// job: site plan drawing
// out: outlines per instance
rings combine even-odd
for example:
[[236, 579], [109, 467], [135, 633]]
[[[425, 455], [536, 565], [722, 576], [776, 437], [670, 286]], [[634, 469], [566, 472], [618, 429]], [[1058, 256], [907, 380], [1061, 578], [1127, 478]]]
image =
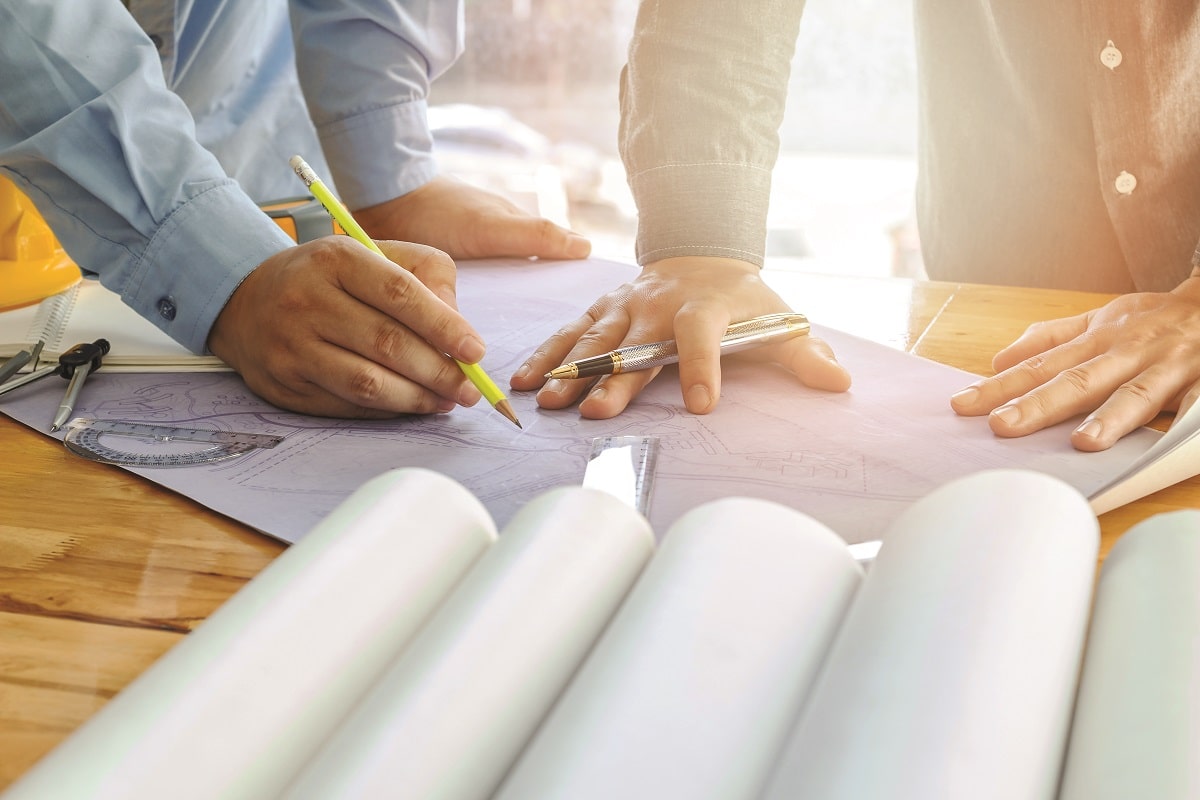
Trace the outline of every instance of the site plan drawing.
[[[734, 494], [774, 500], [809, 514], [852, 543], [877, 538], [897, 512], [945, 482], [980, 469], [1025, 467], [1055, 475], [1088, 494], [1148, 448], [1159, 434], [1149, 430], [1137, 431], [1106, 453], [1086, 454], [1072, 450], [1064, 425], [1020, 440], [994, 438], [984, 418], [959, 418], [949, 408], [948, 397], [974, 379], [967, 373], [814, 324], [813, 333], [827, 340], [855, 378], [851, 391], [839, 395], [808, 389], [779, 367], [725, 360], [721, 402], [712, 414], [697, 417], [684, 411], [675, 371], [668, 367], [620, 417], [608, 421], [583, 420], [575, 409], [539, 410], [532, 394], [507, 392], [525, 429], [519, 430], [484, 403], [447, 414], [382, 421], [356, 421], [310, 417], [280, 410], [255, 397], [234, 373], [97, 373], [90, 377], [74, 413], [78, 417], [178, 425], [285, 437], [281, 445], [208, 466], [131, 470], [285, 542], [297, 540], [367, 479], [403, 465], [429, 467], [455, 478], [481, 499], [501, 528], [526, 501], [553, 487], [581, 483], [593, 437], [619, 435], [658, 436], [660, 443], [650, 521], [660, 537], [683, 512], [704, 501]], [[596, 260], [569, 262], [494, 260], [459, 265], [459, 307], [489, 344], [483, 365], [501, 386], [543, 339], [582, 313], [593, 300], [635, 275], [635, 267]], [[0, 411], [44, 433], [63, 390], [55, 381], [42, 381], [3, 399]]]

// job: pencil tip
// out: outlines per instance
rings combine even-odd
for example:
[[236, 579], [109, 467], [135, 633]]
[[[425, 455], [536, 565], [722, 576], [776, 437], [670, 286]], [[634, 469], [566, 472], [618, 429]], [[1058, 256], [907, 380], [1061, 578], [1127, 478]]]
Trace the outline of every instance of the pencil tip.
[[524, 429], [512, 408], [510, 403], [506, 399], [500, 401], [495, 404], [495, 408], [508, 419], [519, 428]]

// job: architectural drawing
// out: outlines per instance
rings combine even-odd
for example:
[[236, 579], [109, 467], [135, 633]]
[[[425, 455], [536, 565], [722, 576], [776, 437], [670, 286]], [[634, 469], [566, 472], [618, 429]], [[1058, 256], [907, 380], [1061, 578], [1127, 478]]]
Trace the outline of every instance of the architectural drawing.
[[[294, 542], [368, 478], [395, 467], [420, 465], [449, 474], [481, 498], [501, 528], [521, 505], [550, 487], [580, 483], [593, 437], [625, 434], [658, 436], [661, 442], [650, 521], [660, 537], [683, 512], [703, 501], [729, 495], [755, 496], [792, 506], [820, 520], [850, 542], [876, 538], [898, 512], [939, 485], [970, 472], [997, 467], [1026, 467], [1054, 474], [1087, 493], [1135, 458], [1157, 435], [1149, 430], [1133, 435], [1105, 454], [1083, 454], [1072, 450], [1062, 427], [1018, 440], [993, 438], [984, 419], [960, 419], [949, 410], [948, 397], [972, 379], [965, 373], [832, 330], [818, 330], [855, 376], [855, 386], [845, 395], [809, 390], [787, 373], [767, 365], [726, 362], [721, 403], [711, 415], [693, 416], [683, 410], [675, 371], [667, 368], [617, 420], [583, 420], [575, 410], [538, 410], [532, 395], [508, 394], [525, 429], [517, 430], [484, 403], [442, 415], [381, 421], [342, 420], [308, 417], [276, 409], [257, 398], [233, 374], [95, 374], [76, 408], [77, 416], [204, 427], [286, 437], [280, 446], [209, 466], [136, 471], [148, 478], [280, 539]], [[497, 261], [460, 267], [460, 307], [490, 344], [484, 366], [501, 385], [535, 346], [582, 311], [585, 304], [632, 275], [632, 267], [593, 261], [556, 263]], [[39, 418], [52, 411], [62, 387], [42, 387], [0, 405], [8, 415], [44, 430]]]

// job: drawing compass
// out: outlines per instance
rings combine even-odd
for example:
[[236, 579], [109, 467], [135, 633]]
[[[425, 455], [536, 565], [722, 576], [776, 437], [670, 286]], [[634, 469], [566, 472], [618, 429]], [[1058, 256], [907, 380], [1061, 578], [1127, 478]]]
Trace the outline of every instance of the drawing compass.
[[[59, 375], [69, 381], [62, 401], [59, 406], [50, 429], [55, 432], [64, 425], [72, 411], [88, 375], [100, 367], [102, 358], [109, 352], [110, 346], [108, 340], [100, 338], [91, 343], [78, 344], [60, 355], [57, 363], [37, 369], [27, 374], [10, 380], [0, 386], [0, 395], [52, 375]], [[17, 365], [16, 369], [34, 358], [35, 354], [30, 354]], [[7, 364], [4, 371], [8, 372], [10, 368]]]

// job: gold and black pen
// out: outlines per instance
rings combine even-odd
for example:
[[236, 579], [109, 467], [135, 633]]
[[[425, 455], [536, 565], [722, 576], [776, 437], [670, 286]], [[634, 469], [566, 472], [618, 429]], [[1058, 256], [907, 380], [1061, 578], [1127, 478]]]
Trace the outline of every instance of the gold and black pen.
[[[679, 362], [676, 340], [669, 340], [621, 348], [607, 353], [574, 361], [555, 368], [545, 375], [546, 378], [573, 379], [641, 370]], [[785, 312], [757, 317], [730, 325], [721, 339], [720, 348], [722, 355], [752, 348], [808, 334], [810, 326], [804, 314]]]

